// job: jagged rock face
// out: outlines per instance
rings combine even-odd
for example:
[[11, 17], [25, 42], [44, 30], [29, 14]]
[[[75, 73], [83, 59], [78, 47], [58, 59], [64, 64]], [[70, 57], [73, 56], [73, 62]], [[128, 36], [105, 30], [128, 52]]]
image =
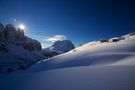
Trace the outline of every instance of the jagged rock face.
[[30, 66], [31, 65], [40, 60], [46, 57], [41, 53], [40, 49], [41, 51], [41, 46], [40, 42], [37, 41], [26, 36], [25, 37], [24, 30], [20, 29], [21, 28], [17, 29], [13, 26], [15, 25], [9, 24], [8, 24], [5, 26], [1, 24], [0, 25], [0, 72], [9, 72], [18, 70], [23, 69]]
[[15, 27], [13, 27], [15, 26], [11, 24], [7, 24], [4, 31], [5, 33], [5, 38], [9, 41], [13, 42], [16, 41], [17, 32]]
[[4, 41], [5, 39], [4, 28], [4, 24], [3, 26], [0, 22], [0, 41]]
[[18, 29], [17, 32], [17, 40], [24, 40], [25, 36], [24, 38], [24, 30]]
[[0, 31], [3, 31], [4, 29], [4, 25], [0, 23]]
[[50, 50], [55, 51], [61, 53], [67, 52], [75, 48], [73, 44], [70, 40], [64, 40], [62, 41], [57, 41], [54, 43], [55, 44], [51, 46], [50, 49]]
[[38, 41], [34, 40], [29, 40], [31, 41], [26, 41], [23, 46], [24, 46], [24, 48], [30, 51], [40, 51], [42, 49], [41, 46], [41, 45]]
[[19, 45], [24, 47], [24, 49], [31, 51], [39, 51], [43, 48], [41, 48], [41, 44], [37, 41], [30, 38], [26, 36], [25, 37], [24, 30], [20, 29], [20, 27], [17, 31], [15, 27], [13, 27], [15, 26], [11, 24], [7, 24], [5, 27], [4, 29], [4, 27], [1, 23], [0, 25], [0, 43], [2, 43], [2, 41], [6, 42], [7, 43], [11, 43], [15, 45]]
[[8, 52], [7, 47], [6, 49], [5, 44], [1, 43], [0, 44], [0, 52]]

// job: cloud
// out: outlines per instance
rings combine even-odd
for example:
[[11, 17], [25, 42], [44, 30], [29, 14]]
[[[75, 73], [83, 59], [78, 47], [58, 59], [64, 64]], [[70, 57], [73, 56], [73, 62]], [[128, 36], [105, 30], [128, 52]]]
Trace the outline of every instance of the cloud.
[[53, 35], [55, 36], [47, 37], [46, 37], [45, 41], [49, 41], [52, 42], [65, 40], [67, 39], [66, 36], [62, 35]]
[[16, 22], [18, 21], [14, 18], [13, 18], [8, 19], [14, 22]]

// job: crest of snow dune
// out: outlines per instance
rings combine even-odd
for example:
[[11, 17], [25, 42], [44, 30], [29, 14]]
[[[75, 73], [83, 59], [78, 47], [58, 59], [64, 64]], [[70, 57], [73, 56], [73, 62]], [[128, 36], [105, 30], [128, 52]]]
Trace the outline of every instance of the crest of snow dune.
[[48, 37], [44, 40], [47, 41], [54, 42], [58, 41], [62, 41], [67, 39], [66, 36], [62, 35], [55, 35], [51, 37]]

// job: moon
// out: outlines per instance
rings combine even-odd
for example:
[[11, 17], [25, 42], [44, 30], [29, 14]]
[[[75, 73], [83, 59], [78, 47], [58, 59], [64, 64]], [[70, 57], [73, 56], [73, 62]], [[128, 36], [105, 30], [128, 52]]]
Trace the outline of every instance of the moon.
[[24, 24], [20, 24], [19, 27], [20, 29], [24, 30], [25, 29], [25, 25]]

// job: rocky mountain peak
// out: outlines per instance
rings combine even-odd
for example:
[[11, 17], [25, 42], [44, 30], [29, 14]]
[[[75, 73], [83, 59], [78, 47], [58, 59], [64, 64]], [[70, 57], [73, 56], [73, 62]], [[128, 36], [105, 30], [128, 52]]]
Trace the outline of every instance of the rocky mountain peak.
[[61, 52], [62, 53], [67, 52], [75, 48], [75, 47], [71, 41], [69, 40], [64, 40], [60, 41], [56, 41], [50, 48], [52, 50], [57, 52]]
[[0, 24], [0, 32], [1, 30], [0, 35], [0, 42], [5, 41], [3, 42], [10, 43], [17, 45], [23, 46], [24, 48], [25, 49], [29, 51], [38, 51], [36, 50], [40, 51], [42, 49], [41, 46], [40, 42], [39, 42], [36, 40], [30, 38], [26, 36], [25, 35], [24, 30], [20, 29], [19, 27], [17, 30], [13, 24], [7, 24], [4, 29], [4, 25], [2, 24]]

